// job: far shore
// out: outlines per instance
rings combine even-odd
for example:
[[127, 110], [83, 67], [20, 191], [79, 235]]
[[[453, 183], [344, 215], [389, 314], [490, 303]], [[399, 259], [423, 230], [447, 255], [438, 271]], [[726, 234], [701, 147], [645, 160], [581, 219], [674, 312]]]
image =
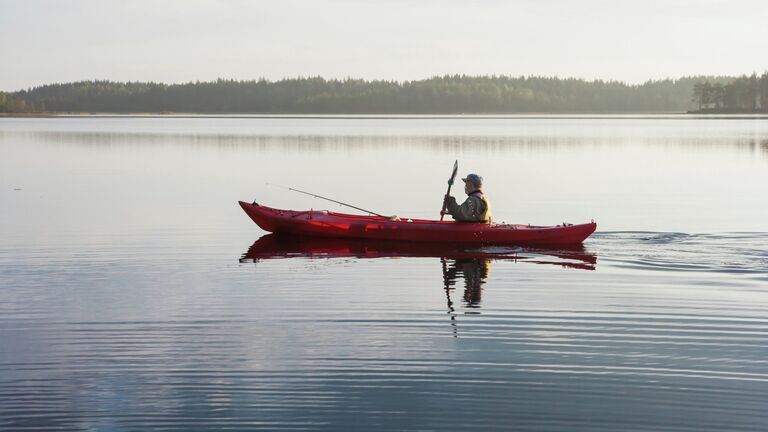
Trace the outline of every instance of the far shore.
[[293, 118], [314, 119], [458, 119], [462, 118], [479, 119], [512, 119], [519, 118], [524, 119], [547, 118], [580, 119], [599, 118], [636, 119], [653, 118], [671, 118], [678, 117], [716, 119], [743, 119], [768, 118], [768, 113], [744, 112], [740, 113], [724, 112], [707, 111], [669, 112], [626, 112], [562, 113], [540, 112], [500, 113], [418, 114], [403, 113], [393, 114], [383, 114], [339, 113], [330, 114], [290, 113], [200, 113], [154, 112], [119, 113], [110, 112], [12, 113], [0, 113], [0, 118], [164, 118], [207, 118], [236, 119], [240, 118], [267, 119]]

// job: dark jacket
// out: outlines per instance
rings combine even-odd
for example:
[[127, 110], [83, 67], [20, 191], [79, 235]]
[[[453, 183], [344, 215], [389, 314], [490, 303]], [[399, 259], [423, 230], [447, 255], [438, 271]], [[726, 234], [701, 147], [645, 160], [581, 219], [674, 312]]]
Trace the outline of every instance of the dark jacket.
[[481, 191], [475, 191], [469, 195], [463, 204], [459, 205], [454, 197], [449, 196], [446, 208], [448, 212], [456, 221], [463, 222], [483, 222], [490, 223], [491, 219], [491, 215], [490, 204], [487, 199]]

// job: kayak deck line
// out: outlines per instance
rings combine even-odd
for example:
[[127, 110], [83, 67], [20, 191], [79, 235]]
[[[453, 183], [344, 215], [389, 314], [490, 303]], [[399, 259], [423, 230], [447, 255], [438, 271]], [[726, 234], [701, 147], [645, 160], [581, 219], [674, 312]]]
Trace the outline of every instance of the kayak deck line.
[[[332, 216], [349, 219], [377, 221], [397, 222], [406, 223], [422, 223], [447, 225], [466, 224], [483, 225], [493, 227], [515, 229], [521, 229], [530, 228], [534, 229], [553, 228], [553, 226], [536, 226], [529, 224], [488, 223], [480, 222], [467, 222], [445, 221], [426, 219], [400, 218], [396, 219], [392, 219], [385, 217], [369, 215], [357, 215], [335, 212], [328, 210], [317, 210], [313, 209], [300, 211], [285, 210], [272, 208], [261, 205], [254, 202], [250, 205], [258, 206], [272, 211], [278, 215], [287, 215], [292, 218], [304, 215], [308, 215], [308, 219], [311, 219], [313, 214]], [[573, 224], [554, 225], [554, 227], [569, 226], [573, 226]]]
[[502, 224], [474, 223], [420, 219], [394, 219], [380, 216], [343, 214], [325, 210], [308, 210], [300, 211], [277, 209], [254, 203], [239, 201], [240, 205], [246, 213], [259, 227], [269, 232], [313, 236], [429, 242], [488, 243], [507, 243], [535, 245], [556, 245], [579, 244], [596, 230], [595, 222], [584, 224], [565, 224], [553, 226], [536, 226], [528, 224]]

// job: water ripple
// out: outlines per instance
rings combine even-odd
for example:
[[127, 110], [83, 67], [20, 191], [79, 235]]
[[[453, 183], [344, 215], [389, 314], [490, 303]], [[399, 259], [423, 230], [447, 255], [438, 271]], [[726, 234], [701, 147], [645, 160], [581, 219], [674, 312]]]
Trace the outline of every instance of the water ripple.
[[730, 273], [743, 273], [768, 276], [768, 233], [761, 232], [747, 233], [695, 234], [660, 232], [628, 232], [599, 232], [593, 235], [594, 241], [590, 243], [590, 248], [604, 259], [613, 262], [620, 267], [662, 270]]
[[360, 252], [331, 255], [255, 255], [251, 241], [240, 242], [219, 256], [194, 252], [124, 248], [102, 244], [84, 253], [62, 255], [61, 250], [0, 250], [0, 431], [57, 430], [69, 431], [132, 430], [421, 430], [453, 429], [466, 430], [612, 431], [617, 430], [760, 431], [768, 424], [765, 407], [768, 390], [768, 290], [765, 283], [766, 233], [711, 234], [611, 232], [596, 234], [581, 251], [558, 251], [494, 246], [460, 251], [452, 256], [417, 253], [400, 257], [393, 249], [363, 249], [386, 257], [361, 256]]

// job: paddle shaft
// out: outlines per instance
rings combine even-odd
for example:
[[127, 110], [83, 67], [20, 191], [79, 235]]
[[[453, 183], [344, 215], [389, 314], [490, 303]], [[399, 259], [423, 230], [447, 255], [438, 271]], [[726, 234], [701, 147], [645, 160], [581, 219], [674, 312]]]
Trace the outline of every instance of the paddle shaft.
[[[453, 169], [451, 177], [448, 182], [448, 188], [445, 197], [448, 197], [450, 194], [450, 192], [456, 176], [458, 167], [458, 162], [456, 159]], [[444, 201], [442, 209], [440, 213], [441, 213], [440, 221], [442, 222], [444, 218], [444, 214], [447, 208], [447, 204], [444, 197]]]
[[268, 183], [270, 185], [281, 187], [287, 189], [287, 190], [296, 192], [332, 202], [348, 207], [368, 213], [375, 216], [386, 217], [382, 215], [374, 212], [358, 207], [326, 197], [322, 196], [309, 192], [290, 187], [284, 186]]
[[[444, 203], [443, 206], [441, 213], [440, 221], [442, 222], [444, 218], [444, 214], [447, 208], [446, 203]], [[448, 188], [446, 194], [447, 197], [448, 195], [449, 197], [452, 186], [452, 183], [449, 183]]]

